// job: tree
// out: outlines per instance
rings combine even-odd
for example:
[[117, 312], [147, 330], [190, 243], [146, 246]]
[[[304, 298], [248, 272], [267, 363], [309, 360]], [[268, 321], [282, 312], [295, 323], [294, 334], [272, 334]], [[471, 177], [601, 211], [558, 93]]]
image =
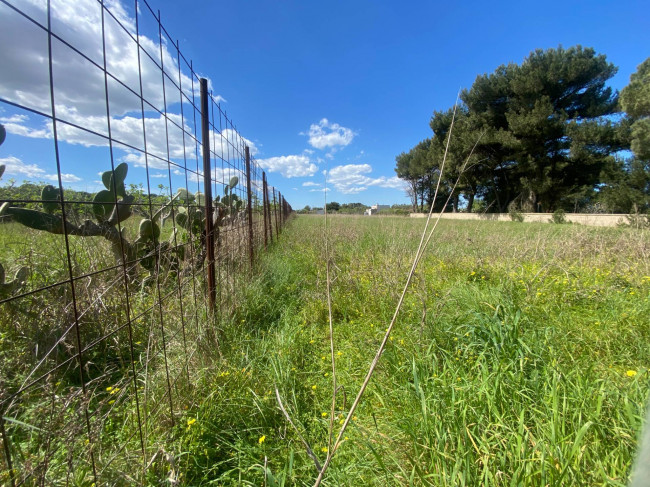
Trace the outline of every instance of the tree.
[[620, 102], [621, 108], [625, 111], [632, 121], [631, 128], [631, 149], [637, 157], [643, 160], [650, 160], [650, 58], [649, 58], [639, 65], [636, 72], [631, 75], [629, 85], [624, 88], [621, 93]]
[[[456, 190], [451, 200], [453, 212], [458, 211], [460, 194], [464, 195], [467, 202], [467, 211], [471, 213], [475, 197], [479, 192], [480, 186], [486, 178], [485, 167], [473, 152], [474, 146], [481, 140], [482, 136], [469, 114], [468, 109], [463, 103], [456, 108], [445, 111], [435, 111], [430, 122], [430, 126], [434, 133], [430, 150], [438, 165], [442, 165], [442, 161], [447, 153], [443, 177], [442, 186], [447, 189], [447, 195], [456, 184]], [[454, 135], [449, 138], [450, 129]]]
[[[595, 186], [609, 157], [619, 146], [606, 144], [616, 127], [607, 118], [617, 111], [617, 94], [604, 85], [616, 72], [617, 68], [592, 49], [578, 46], [566, 50], [562, 48], [534, 51], [520, 66], [513, 64], [499, 67], [492, 75], [480, 75], [469, 90], [463, 91], [461, 97], [475, 126], [485, 133], [477, 152], [491, 170], [492, 181], [484, 183], [492, 186], [486, 193], [494, 197], [499, 211], [504, 211], [510, 202], [515, 201], [524, 209], [535, 211], [551, 211], [569, 202], [574, 194]], [[600, 143], [594, 143], [586, 136], [597, 132]]]
[[340, 204], [337, 202], [331, 202], [326, 204], [326, 208], [328, 212], [335, 212], [339, 211], [340, 207]]
[[610, 211], [619, 211], [627, 213], [645, 212], [650, 210], [650, 57], [638, 66], [637, 71], [631, 75], [629, 84], [622, 91], [620, 97], [620, 105], [628, 117], [621, 124], [621, 129], [628, 129], [624, 135], [628, 137], [634, 157], [624, 160], [617, 161], [604, 172], [603, 177], [605, 184], [601, 191], [601, 198]]
[[[481, 198], [483, 207], [503, 213], [512, 205], [527, 211], [553, 211], [557, 209], [574, 209], [591, 202], [597, 196], [603, 172], [608, 169], [610, 175], [629, 166], [615, 164], [616, 153], [629, 147], [630, 120], [618, 117], [618, 94], [604, 84], [616, 73], [617, 68], [592, 49], [577, 46], [567, 49], [535, 50], [519, 65], [513, 63], [500, 66], [491, 74], [479, 75], [469, 90], [463, 90], [457, 110], [440, 187], [447, 195], [457, 180], [457, 193], [452, 196], [452, 207], [457, 210], [461, 194], [471, 212], [475, 198]], [[433, 181], [437, 180], [445, 153], [453, 115], [452, 109], [434, 112], [430, 125], [434, 135], [424, 152], [424, 141], [398, 157], [397, 175], [408, 181], [414, 200], [431, 202]], [[628, 95], [638, 109], [635, 130], [637, 148], [650, 147], [650, 102], [644, 102], [649, 84], [645, 77], [650, 69], [650, 62], [635, 76]]]
[[408, 184], [407, 193], [411, 200], [413, 211], [416, 212], [418, 204], [418, 183], [420, 175], [415, 172], [412, 163], [413, 156], [412, 152], [406, 153], [403, 152], [396, 157], [396, 166], [395, 171], [398, 177], [405, 180]]
[[433, 166], [430, 156], [429, 149], [431, 141], [429, 138], [419, 143], [407, 153], [403, 153], [396, 157], [397, 165], [395, 169], [397, 176], [407, 181], [409, 185], [408, 193], [412, 200], [413, 206], [413, 210], [417, 212], [418, 202], [419, 199], [420, 212], [424, 210], [424, 206], [425, 196], [429, 204], [429, 190], [431, 185]]
[[603, 186], [599, 192], [600, 199], [604, 204], [608, 211], [616, 213], [629, 213], [646, 212], [650, 210], [650, 162], [635, 157], [626, 160], [618, 159], [603, 172]]

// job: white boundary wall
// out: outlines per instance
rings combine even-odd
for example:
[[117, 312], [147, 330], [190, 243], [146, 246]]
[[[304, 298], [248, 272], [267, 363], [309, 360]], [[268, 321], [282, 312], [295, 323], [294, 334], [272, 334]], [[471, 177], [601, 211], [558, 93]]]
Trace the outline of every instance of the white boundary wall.
[[[629, 223], [625, 214], [588, 214], [566, 213], [565, 216], [567, 222], [591, 226], [616, 226], [620, 223]], [[456, 213], [446, 212], [442, 214], [442, 219], [467, 220], [504, 221], [513, 221], [508, 213], [466, 213], [460, 212]], [[549, 223], [554, 215], [551, 213], [522, 213], [525, 222]], [[422, 218], [428, 215], [425, 213], [410, 213], [410, 217], [415, 218]]]

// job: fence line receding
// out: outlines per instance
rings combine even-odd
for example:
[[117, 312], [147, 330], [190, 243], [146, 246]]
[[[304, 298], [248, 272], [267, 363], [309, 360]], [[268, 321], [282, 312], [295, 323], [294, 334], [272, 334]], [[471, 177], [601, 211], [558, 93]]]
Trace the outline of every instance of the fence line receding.
[[149, 439], [171, 436], [184, 415], [177, 401], [190, 385], [190, 364], [205, 347], [219, 346], [215, 318], [227, 316], [234, 309], [236, 292], [253, 270], [255, 257], [278, 237], [292, 210], [254, 159], [254, 145], [240, 134], [213, 92], [162, 25], [160, 16], [145, 0], [127, 4], [88, 0], [71, 3], [57, 0], [37, 4], [0, 0], [0, 44], [4, 45], [0, 75], [0, 415], [0, 485], [65, 483], [122, 485], [145, 482], [165, 457]]

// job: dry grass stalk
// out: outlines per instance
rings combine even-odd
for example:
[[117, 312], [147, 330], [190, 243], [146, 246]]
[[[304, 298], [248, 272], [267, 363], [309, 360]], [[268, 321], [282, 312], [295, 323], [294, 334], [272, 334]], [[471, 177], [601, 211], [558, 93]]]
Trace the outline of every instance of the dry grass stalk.
[[[342, 443], [345, 432], [361, 400], [378, 364], [379, 360], [385, 349], [395, 324], [416, 269], [426, 247], [430, 240], [442, 215], [439, 215], [430, 233], [428, 231], [446, 162], [457, 108], [456, 102], [448, 136], [438, 179], [432, 203], [429, 212], [412, 265], [409, 272], [393, 316], [357, 395], [350, 408], [333, 446], [328, 449], [326, 460], [315, 482], [314, 487], [319, 487], [334, 455]], [[440, 213], [442, 213], [449, 202], [448, 198]], [[467, 160], [463, 167], [467, 166]], [[458, 181], [457, 179], [454, 190]]]

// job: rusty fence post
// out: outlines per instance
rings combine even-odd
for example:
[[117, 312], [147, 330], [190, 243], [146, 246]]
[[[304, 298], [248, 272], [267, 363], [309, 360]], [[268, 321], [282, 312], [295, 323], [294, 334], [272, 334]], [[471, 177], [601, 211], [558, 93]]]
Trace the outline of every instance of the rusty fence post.
[[216, 307], [216, 288], [215, 265], [214, 230], [214, 226], [212, 202], [211, 174], [210, 151], [209, 136], [210, 138], [208, 94], [208, 84], [207, 79], [201, 77], [200, 82], [201, 112], [202, 135], [203, 169], [204, 191], [206, 218], [205, 228], [206, 236], [205, 241], [207, 256], [208, 290], [210, 310], [214, 311]]
[[275, 188], [273, 188], [273, 199], [274, 213], [275, 225], [276, 235], [276, 239], [279, 238], [278, 219], [278, 215], [276, 199], [276, 195]]
[[263, 217], [264, 231], [264, 244], [265, 250], [268, 246], [268, 237], [267, 214], [267, 207], [268, 209], [267, 200], [267, 184], [265, 172], [262, 173], [263, 179], [263, 211], [264, 219]]
[[[4, 404], [0, 408], [0, 436], [2, 440], [4, 449], [6, 465], [7, 465], [7, 470], [9, 473], [9, 478], [11, 487], [15, 487], [15, 477], [11, 459], [11, 455], [9, 447], [9, 440], [5, 430], [3, 417], [4, 415]], [[0, 398], [4, 399], [1, 395]]]
[[268, 187], [268, 182], [266, 183], [266, 187], [265, 194], [267, 203], [268, 221], [268, 227], [269, 237], [271, 244], [273, 241], [273, 228], [272, 223], [271, 208], [271, 204], [269, 196]]
[[245, 158], [246, 170], [248, 207], [248, 218], [249, 250], [251, 270], [253, 268], [254, 260], [253, 226], [252, 199], [252, 183], [251, 179], [250, 156], [250, 151], [248, 146], [245, 146]]
[[284, 224], [283, 215], [282, 205], [283, 197], [281, 193], [282, 192], [278, 192], [278, 208], [280, 220], [280, 230], [282, 230]]

